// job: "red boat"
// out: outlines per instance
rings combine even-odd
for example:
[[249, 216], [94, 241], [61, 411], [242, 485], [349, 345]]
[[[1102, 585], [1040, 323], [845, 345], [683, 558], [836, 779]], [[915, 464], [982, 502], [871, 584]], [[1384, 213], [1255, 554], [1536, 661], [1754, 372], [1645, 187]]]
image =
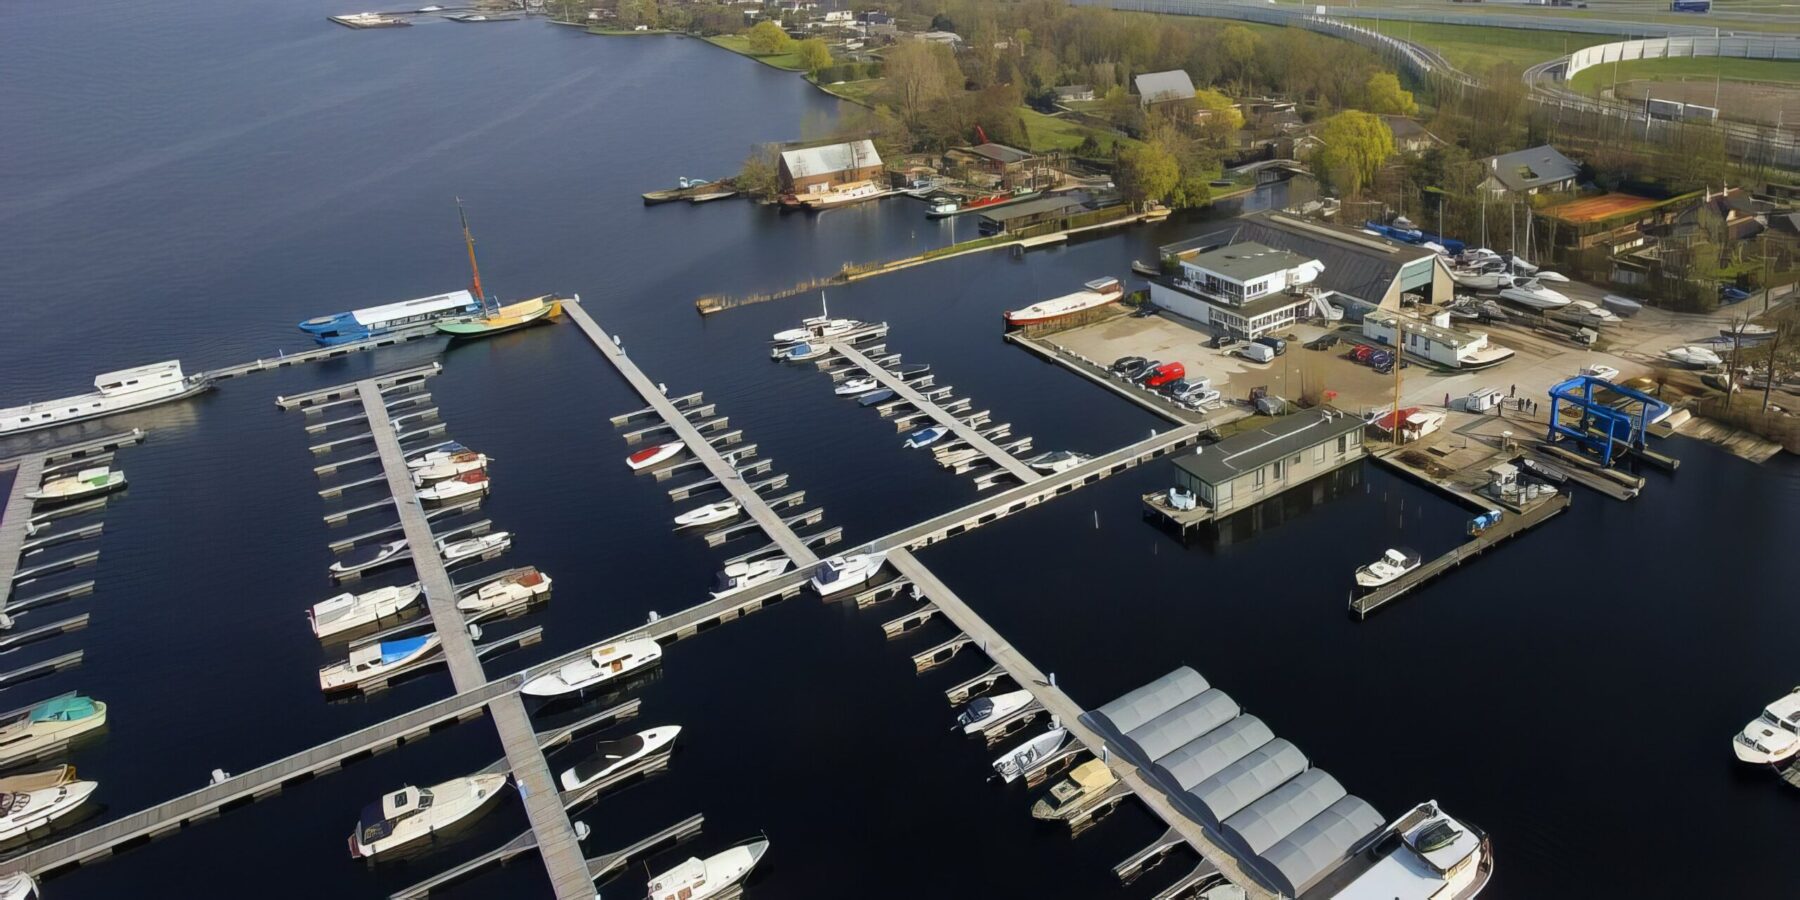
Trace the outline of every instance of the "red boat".
[[650, 447], [632, 454], [626, 460], [628, 466], [635, 471], [655, 465], [671, 458], [685, 449], [685, 443], [676, 441]]

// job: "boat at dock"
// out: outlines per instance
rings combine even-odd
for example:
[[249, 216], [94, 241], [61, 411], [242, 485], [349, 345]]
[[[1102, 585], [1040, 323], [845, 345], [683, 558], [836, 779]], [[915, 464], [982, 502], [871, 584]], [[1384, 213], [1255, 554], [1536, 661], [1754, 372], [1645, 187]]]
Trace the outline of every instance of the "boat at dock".
[[1771, 703], [1733, 739], [1733, 749], [1737, 759], [1743, 762], [1762, 764], [1777, 764], [1793, 758], [1800, 749], [1800, 687], [1796, 687], [1788, 694]]
[[450, 564], [510, 548], [511, 533], [504, 530], [475, 537], [453, 541], [441, 538], [437, 543], [438, 549], [445, 563]]
[[29, 873], [18, 871], [0, 877], [0, 900], [38, 900], [39, 895], [37, 882]]
[[408, 454], [407, 467], [411, 470], [426, 468], [444, 460], [451, 460], [466, 454], [475, 454], [472, 450], [459, 442], [450, 441], [423, 451], [413, 451]]
[[1124, 293], [1122, 282], [1115, 278], [1107, 277], [1086, 282], [1083, 290], [1047, 300], [1019, 309], [1005, 312], [1002, 317], [1007, 326], [1016, 327], [1046, 324], [1104, 307], [1122, 298]]
[[94, 378], [94, 392], [53, 400], [37, 402], [15, 407], [0, 409], [0, 437], [96, 418], [186, 398], [209, 389], [212, 381], [204, 375], [184, 376], [180, 362], [172, 360], [100, 374]]
[[25, 496], [33, 501], [48, 502], [61, 502], [106, 493], [125, 486], [126, 480], [123, 472], [101, 466], [78, 471], [75, 475], [56, 477], [43, 483], [38, 489], [26, 492]]
[[1029, 740], [995, 760], [992, 767], [1005, 783], [1011, 783], [1021, 776], [1027, 769], [1057, 752], [1068, 738], [1068, 730], [1059, 726]]
[[321, 668], [318, 673], [321, 690], [327, 693], [354, 689], [366, 681], [394, 671], [420, 659], [438, 648], [440, 640], [435, 631], [431, 634], [372, 642], [352, 649], [346, 659]]
[[787, 572], [793, 563], [786, 557], [774, 557], [728, 564], [718, 575], [711, 593], [712, 599], [720, 599], [773, 580]]
[[756, 838], [704, 859], [691, 857], [679, 865], [652, 878], [648, 886], [648, 900], [703, 900], [723, 894], [746, 879], [769, 848], [770, 842], [764, 838]]
[[559, 780], [564, 791], [575, 791], [668, 747], [682, 730], [677, 726], [664, 726], [646, 730], [620, 739], [597, 742], [594, 753], [559, 775]]
[[1471, 900], [1485, 888], [1493, 872], [1493, 854], [1488, 836], [1477, 827], [1443, 813], [1435, 800], [1415, 807], [1364, 841], [1363, 848], [1314, 886], [1307, 893], [1349, 900]]
[[398, 614], [418, 600], [422, 592], [422, 584], [415, 582], [405, 585], [384, 587], [359, 594], [348, 592], [340, 594], [314, 605], [308, 612], [308, 620], [315, 637], [322, 638], [352, 630]]
[[833, 557], [824, 561], [811, 577], [810, 584], [822, 596], [829, 596], [865, 583], [881, 569], [886, 560], [886, 553], [868, 553]]
[[438, 481], [417, 491], [416, 495], [419, 500], [427, 502], [443, 502], [475, 494], [485, 494], [491, 485], [486, 470], [475, 470]]
[[890, 371], [903, 380], [909, 381], [931, 372], [930, 364], [919, 363], [901, 366]]
[[735, 186], [735, 180], [731, 178], [712, 180], [697, 178], [678, 177], [676, 188], [646, 192], [641, 195], [644, 205], [655, 205], [682, 200], [687, 200], [695, 203], [732, 196], [738, 192]]
[[928, 447], [949, 433], [949, 429], [939, 425], [934, 425], [919, 429], [909, 434], [903, 444], [904, 447], [914, 449]]
[[47, 771], [0, 778], [0, 842], [16, 838], [72, 813], [89, 799], [98, 787], [97, 782], [78, 780], [74, 766], [65, 765]]
[[463, 450], [428, 460], [415, 460], [408, 463], [414, 485], [421, 487], [436, 481], [486, 469], [491, 459], [485, 455], [474, 451]]
[[927, 218], [944, 218], [977, 211], [996, 208], [1035, 199], [1042, 195], [1042, 191], [1021, 186], [1011, 191], [996, 192], [966, 198], [946, 196], [931, 201], [927, 209]]
[[453, 292], [366, 308], [310, 319], [299, 323], [298, 327], [312, 335], [316, 342], [330, 346], [368, 339], [410, 326], [434, 323], [442, 319], [476, 316], [482, 314], [482, 305], [469, 290], [459, 290]]
[[1022, 460], [1034, 470], [1046, 474], [1057, 474], [1076, 467], [1091, 460], [1092, 456], [1074, 451], [1050, 451]]
[[366, 11], [351, 14], [328, 16], [329, 21], [354, 29], [367, 29], [411, 26], [411, 22], [401, 17]]
[[335, 576], [343, 576], [362, 572], [388, 563], [410, 558], [410, 552], [406, 540], [400, 539], [377, 545], [349, 558], [337, 560], [328, 567], [328, 571]]
[[104, 725], [107, 717], [107, 704], [79, 694], [70, 694], [43, 701], [17, 713], [0, 723], [0, 766], [31, 757], [39, 753], [65, 744], [74, 738]]
[[504, 574], [483, 584], [478, 588], [460, 593], [456, 603], [457, 609], [466, 612], [481, 612], [515, 606], [547, 593], [551, 587], [551, 579], [533, 567], [525, 567]]
[[800, 343], [787, 347], [777, 348], [774, 352], [775, 358], [787, 361], [804, 361], [819, 358], [832, 352], [831, 346], [826, 343]]
[[826, 190], [811, 192], [799, 195], [785, 195], [780, 199], [783, 206], [789, 208], [801, 208], [816, 211], [858, 203], [888, 195], [890, 191], [872, 182], [865, 181]]
[[409, 785], [384, 794], [382, 798], [365, 806], [359, 818], [355, 832], [348, 838], [351, 858], [371, 858], [426, 838], [477, 813], [502, 791], [507, 781], [506, 774], [482, 774], [458, 778], [423, 789]]
[[865, 326], [866, 323], [854, 319], [834, 318], [830, 317], [826, 295], [821, 291], [821, 311], [820, 315], [803, 319], [800, 327], [778, 331], [771, 336], [771, 342], [789, 344], [818, 339], [826, 339], [839, 336]]
[[864, 376], [849, 379], [834, 389], [834, 393], [838, 396], [857, 396], [877, 390], [880, 384], [873, 378]]
[[891, 389], [882, 389], [861, 396], [857, 398], [859, 406], [867, 407], [872, 406], [892, 400], [896, 395]]
[[1356, 569], [1355, 579], [1358, 586], [1364, 588], [1375, 588], [1385, 585], [1418, 568], [1421, 562], [1421, 557], [1417, 552], [1406, 548], [1388, 549], [1378, 560]]
[[646, 448], [629, 455], [626, 460], [628, 467], [635, 471], [641, 470], [661, 463], [671, 458], [685, 449], [685, 443], [680, 441], [674, 441]]
[[448, 318], [434, 323], [438, 331], [460, 338], [482, 337], [553, 319], [559, 316], [561, 311], [561, 300], [553, 295], [546, 295], [497, 307], [480, 315]]
[[1150, 264], [1138, 260], [1134, 260], [1131, 265], [1132, 272], [1145, 277], [1152, 278], [1160, 276], [1162, 273], [1159, 268]]
[[700, 507], [675, 517], [674, 522], [677, 528], [699, 527], [729, 520], [739, 515], [742, 508], [737, 500], [727, 500]]
[[1023, 709], [1033, 702], [1033, 696], [1027, 690], [1017, 690], [988, 697], [979, 697], [970, 701], [958, 715], [957, 722], [965, 734], [975, 733]]
[[659, 642], [649, 638], [636, 638], [605, 645], [589, 652], [577, 660], [563, 665], [551, 673], [527, 681], [519, 690], [527, 696], [552, 697], [580, 691], [612, 680], [655, 664], [663, 656]]
[[1071, 771], [1069, 775], [1053, 784], [1047, 793], [1034, 804], [1031, 811], [1034, 818], [1042, 820], [1061, 820], [1067, 818], [1081, 808], [1088, 798], [1102, 794], [1114, 785], [1116, 778], [1105, 762], [1095, 759], [1082, 764]]

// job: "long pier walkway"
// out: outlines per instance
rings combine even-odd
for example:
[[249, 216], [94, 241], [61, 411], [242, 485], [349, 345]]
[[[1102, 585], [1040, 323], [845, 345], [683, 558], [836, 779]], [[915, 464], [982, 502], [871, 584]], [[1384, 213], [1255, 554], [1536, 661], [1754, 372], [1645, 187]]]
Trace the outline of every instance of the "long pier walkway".
[[1361, 618], [1412, 590], [1481, 554], [1509, 538], [1519, 535], [1564, 511], [1571, 505], [1572, 497], [1567, 491], [1561, 491], [1550, 499], [1542, 501], [1521, 514], [1505, 513], [1499, 522], [1477, 536], [1376, 590], [1350, 600], [1350, 610]]
[[891, 390], [938, 423], [952, 431], [957, 437], [1024, 483], [1036, 482], [1043, 476], [979, 433], [979, 429], [966, 424], [924, 396], [895, 373], [876, 364], [866, 355], [846, 343], [833, 343], [834, 350], [875, 379], [884, 387]]
[[[901, 575], [909, 580], [940, 612], [1016, 682], [1079, 741], [1099, 756], [1104, 740], [1081, 721], [1082, 708], [909, 552], [903, 548], [889, 551], [888, 560]], [[1219, 872], [1244, 889], [1247, 899], [1262, 900], [1273, 896], [1242, 871], [1233, 855], [1206, 836], [1200, 825], [1177, 811], [1164, 795], [1145, 781], [1132, 765], [1113, 756], [1106, 761], [1120, 781], [1130, 788], [1145, 805]]]
[[782, 519], [722, 456], [655, 384], [627, 357], [614, 340], [603, 331], [578, 301], [565, 301], [562, 308], [590, 340], [626, 379], [684, 443], [688, 452], [697, 458], [799, 569], [816, 564], [818, 558], [801, 538], [783, 523]]
[[22, 459], [18, 465], [4, 511], [0, 513], [0, 613], [4, 611], [10, 599], [14, 579], [28, 533], [34, 501], [26, 497], [27, 493], [37, 488], [41, 480], [45, 463], [45, 455], [40, 453]]

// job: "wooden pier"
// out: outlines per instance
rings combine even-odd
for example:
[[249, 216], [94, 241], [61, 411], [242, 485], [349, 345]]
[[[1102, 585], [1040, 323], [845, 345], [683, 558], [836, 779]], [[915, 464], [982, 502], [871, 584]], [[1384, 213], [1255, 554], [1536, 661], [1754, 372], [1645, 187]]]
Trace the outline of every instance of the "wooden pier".
[[18, 465], [7, 501], [0, 515], [0, 614], [6, 610], [19, 569], [19, 563], [31, 525], [31, 515], [35, 502], [25, 495], [39, 487], [45, 464], [45, 455], [40, 453], [22, 459]]
[[428, 323], [395, 330], [380, 336], [339, 345], [322, 347], [290, 354], [279, 352], [277, 357], [205, 371], [199, 376], [212, 380], [224, 380], [255, 372], [265, 371], [317, 361], [339, 358], [384, 347], [392, 346], [435, 334], [435, 325]]
[[1541, 501], [1521, 514], [1505, 513], [1497, 524], [1440, 557], [1423, 564], [1392, 582], [1360, 597], [1353, 596], [1348, 607], [1359, 618], [1366, 618], [1369, 614], [1412, 590], [1478, 556], [1502, 542], [1523, 533], [1562, 512], [1572, 504], [1570, 493], [1560, 492], [1547, 500]]

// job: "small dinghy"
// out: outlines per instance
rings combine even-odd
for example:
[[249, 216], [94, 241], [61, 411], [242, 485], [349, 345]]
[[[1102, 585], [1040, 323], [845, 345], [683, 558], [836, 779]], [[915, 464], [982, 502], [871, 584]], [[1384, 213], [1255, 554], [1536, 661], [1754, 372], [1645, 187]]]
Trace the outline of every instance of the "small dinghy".
[[889, 389], [880, 389], [857, 398], [858, 405], [865, 407], [872, 406], [889, 401], [896, 396], [895, 392]]
[[469, 473], [485, 470], [491, 460], [486, 455], [472, 451], [463, 451], [441, 458], [433, 460], [424, 465], [415, 466], [409, 461], [409, 466], [415, 486], [422, 487], [433, 482]]
[[917, 430], [909, 434], [903, 445], [908, 448], [923, 448], [931, 445], [948, 433], [948, 429], [942, 426], [935, 425]]
[[422, 586], [418, 581], [407, 585], [383, 587], [359, 594], [345, 592], [316, 604], [308, 612], [308, 619], [315, 637], [322, 638], [352, 630], [399, 613], [415, 602], [421, 596]]
[[886, 553], [874, 553], [831, 557], [817, 568], [810, 580], [811, 585], [822, 596], [829, 596], [865, 583], [885, 564]]
[[690, 858], [681, 864], [654, 877], [648, 885], [648, 900], [704, 900], [723, 894], [747, 878], [769, 847], [769, 840], [758, 838], [704, 859]]
[[1419, 567], [1421, 559], [1417, 552], [1406, 548], [1388, 549], [1380, 559], [1357, 569], [1355, 575], [1356, 583], [1362, 588], [1375, 588], [1385, 585]]
[[979, 697], [969, 702], [958, 716], [957, 723], [966, 734], [972, 734], [1024, 708], [1034, 700], [1031, 693], [1025, 690], [1017, 690], [989, 697]]
[[593, 754], [560, 774], [559, 780], [564, 790], [573, 791], [587, 786], [661, 750], [672, 743], [681, 730], [678, 726], [664, 726], [643, 731], [621, 739], [598, 742]]
[[98, 786], [95, 782], [78, 780], [73, 766], [64, 766], [41, 772], [0, 778], [0, 841], [16, 838], [72, 813], [89, 799]]
[[728, 500], [700, 507], [675, 517], [674, 522], [677, 528], [699, 527], [729, 520], [739, 515], [741, 511], [741, 504], [735, 500]]
[[770, 558], [733, 563], [720, 572], [711, 593], [712, 599], [719, 599], [776, 579], [789, 570], [792, 564], [787, 557]]
[[438, 548], [443, 560], [447, 564], [483, 556], [489, 553], [510, 548], [510, 532], [498, 531], [476, 537], [452, 541], [443, 538], [438, 541]]
[[551, 586], [551, 579], [533, 567], [526, 567], [505, 573], [473, 590], [461, 593], [455, 607], [464, 612], [480, 612], [514, 606], [547, 593]]
[[928, 364], [914, 364], [902, 366], [892, 371], [904, 380], [911, 380], [923, 375], [930, 373], [932, 367]]
[[661, 463], [671, 458], [685, 449], [685, 444], [679, 440], [643, 449], [628, 456], [626, 460], [628, 467], [635, 471], [641, 470]]
[[1068, 736], [1068, 730], [1058, 726], [1028, 741], [996, 759], [993, 766], [997, 774], [1007, 783], [1013, 782], [1033, 765], [1050, 756], [1060, 749]]
[[662, 656], [661, 644], [650, 638], [636, 638], [602, 646], [549, 673], [527, 681], [519, 690], [527, 696], [551, 697], [576, 692], [613, 680], [656, 663]]
[[319, 681], [321, 690], [327, 693], [354, 689], [364, 682], [403, 667], [434, 651], [439, 645], [439, 636], [435, 632], [425, 635], [380, 641], [352, 649], [347, 659], [319, 669]]
[[853, 377], [834, 389], [834, 393], [839, 396], [856, 396], [868, 393], [878, 388], [878, 383], [873, 377]]
[[407, 543], [403, 538], [381, 544], [367, 549], [361, 553], [336, 561], [330, 565], [328, 571], [334, 576], [339, 577], [362, 572], [385, 564], [411, 558]]
[[442, 502], [471, 495], [484, 494], [488, 491], [490, 483], [487, 472], [480, 470], [475, 470], [442, 480], [417, 491], [416, 496], [422, 502]]
[[27, 492], [25, 496], [34, 501], [55, 502], [74, 499], [108, 492], [124, 486], [126, 482], [124, 473], [103, 466], [81, 470], [74, 475], [56, 477], [45, 482], [36, 490]]

